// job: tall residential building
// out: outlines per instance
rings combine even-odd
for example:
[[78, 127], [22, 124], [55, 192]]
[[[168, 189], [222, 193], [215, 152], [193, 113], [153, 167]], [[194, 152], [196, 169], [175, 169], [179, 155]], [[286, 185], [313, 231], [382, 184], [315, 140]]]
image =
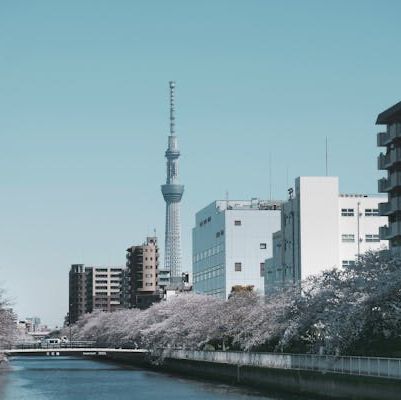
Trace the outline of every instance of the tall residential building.
[[90, 268], [92, 269], [91, 275], [92, 277], [92, 310], [100, 310], [108, 312], [111, 312], [121, 308], [121, 290], [123, 267], [109, 267], [98, 266]]
[[193, 252], [193, 288], [195, 292], [227, 298], [234, 286], [253, 286], [255, 291], [263, 293], [264, 285], [264, 261], [272, 255], [272, 233], [279, 229], [281, 201], [264, 201], [256, 199], [249, 200], [217, 200], [196, 213], [195, 225], [192, 232]]
[[170, 134], [168, 138], [168, 148], [165, 154], [167, 161], [167, 175], [166, 184], [162, 185], [161, 188], [166, 205], [165, 240], [165, 255], [163, 276], [166, 277], [169, 273], [170, 285], [178, 287], [181, 282], [181, 265], [182, 261], [181, 257], [181, 230], [180, 207], [180, 203], [184, 190], [184, 186], [179, 184], [178, 175], [178, 160], [180, 153], [178, 149], [177, 138], [175, 132], [175, 82], [170, 81]]
[[118, 267], [86, 266], [82, 264], [75, 264], [71, 266], [69, 274], [69, 323], [75, 323], [83, 314], [93, 312], [94, 310], [113, 311], [122, 307], [120, 295], [121, 290], [123, 267]]
[[159, 251], [156, 237], [148, 237], [145, 242], [141, 245], [129, 247], [127, 250], [127, 268], [130, 281], [129, 296], [129, 307], [141, 308], [145, 308], [149, 306], [153, 303], [160, 300], [161, 296], [159, 290], [158, 282], [159, 274]]
[[71, 324], [75, 323], [84, 313], [92, 312], [92, 289], [91, 268], [86, 267], [82, 264], [72, 264], [69, 274], [69, 323]]
[[385, 222], [385, 218], [379, 216], [378, 205], [384, 198], [378, 195], [373, 196], [367, 195], [339, 194], [338, 177], [298, 177], [295, 182], [295, 193], [290, 189], [290, 199], [283, 204], [281, 218], [281, 230], [273, 234], [273, 257], [266, 260], [265, 277], [265, 294], [289, 284], [297, 283], [309, 276], [330, 268], [345, 266], [354, 263], [357, 258], [368, 250], [379, 250], [387, 247], [387, 241], [379, 240], [379, 227]]
[[387, 148], [385, 154], [381, 153], [378, 159], [378, 168], [381, 170], [387, 170], [387, 178], [380, 179], [378, 183], [378, 188], [379, 192], [388, 193], [388, 200], [379, 205], [379, 210], [381, 215], [388, 217], [388, 223], [380, 229], [380, 238], [389, 240], [390, 249], [393, 255], [397, 256], [401, 256], [401, 101], [380, 114], [377, 119], [376, 125], [386, 125], [386, 130], [377, 134], [377, 145]]

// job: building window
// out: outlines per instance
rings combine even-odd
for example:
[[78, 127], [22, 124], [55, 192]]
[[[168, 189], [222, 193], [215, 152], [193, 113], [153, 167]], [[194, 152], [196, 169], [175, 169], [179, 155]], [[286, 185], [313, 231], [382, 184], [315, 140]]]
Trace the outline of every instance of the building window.
[[203, 225], [203, 221], [200, 222], [200, 227], [204, 226]]
[[224, 230], [221, 230], [220, 232], [220, 236], [223, 236], [224, 234]]
[[355, 261], [353, 260], [343, 260], [342, 262], [342, 266], [345, 267], [353, 266], [355, 265]]
[[380, 242], [380, 239], [378, 234], [366, 234], [365, 237], [365, 241], [368, 242]]
[[216, 234], [216, 238], [219, 238], [220, 236], [220, 232], [217, 232]]
[[342, 209], [341, 210], [341, 216], [354, 216], [354, 209], [344, 208]]
[[146, 286], [152, 286], [152, 283], [146, 283]]
[[342, 234], [342, 242], [355, 242], [355, 235], [353, 234]]
[[234, 223], [235, 226], [241, 226], [242, 225], [241, 220], [235, 220]]
[[260, 243], [260, 249], [266, 249], [267, 247], [266, 243]]
[[260, 275], [262, 278], [265, 274], [265, 263], [260, 263]]
[[240, 262], [236, 262], [235, 265], [235, 272], [241, 272], [242, 270], [242, 263]]
[[209, 223], [211, 221], [211, 217], [209, 216], [207, 220]]
[[379, 210], [377, 209], [365, 209], [365, 216], [379, 216]]

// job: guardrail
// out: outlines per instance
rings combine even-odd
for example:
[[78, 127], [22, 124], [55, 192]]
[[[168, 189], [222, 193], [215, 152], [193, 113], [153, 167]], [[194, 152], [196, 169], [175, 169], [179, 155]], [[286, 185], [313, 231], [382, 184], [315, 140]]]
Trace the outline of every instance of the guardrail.
[[283, 369], [304, 370], [339, 373], [344, 374], [396, 379], [401, 379], [401, 359], [397, 358], [387, 358], [343, 356], [296, 354], [255, 353], [247, 352], [198, 351], [178, 350], [172, 350], [168, 356], [173, 358], [233, 364], [236, 365], [245, 365]]
[[57, 344], [47, 343], [33, 343], [29, 342], [23, 343], [18, 343], [12, 346], [10, 349], [60, 349], [67, 348], [92, 348], [99, 347], [95, 341], [73, 341], [71, 342], [62, 342]]

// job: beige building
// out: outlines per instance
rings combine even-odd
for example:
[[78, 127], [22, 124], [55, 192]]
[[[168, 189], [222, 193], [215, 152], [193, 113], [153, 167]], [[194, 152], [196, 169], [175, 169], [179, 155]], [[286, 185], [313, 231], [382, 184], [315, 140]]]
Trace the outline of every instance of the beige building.
[[82, 264], [75, 264], [71, 266], [69, 274], [69, 312], [67, 320], [68, 323], [75, 323], [83, 314], [92, 312], [93, 310], [112, 311], [121, 308], [121, 296], [122, 276], [125, 268], [121, 267], [95, 266], [86, 266]]
[[146, 308], [156, 301], [160, 300], [160, 294], [158, 282], [159, 274], [159, 251], [156, 237], [148, 237], [142, 245], [132, 246], [127, 249], [127, 265], [130, 283], [128, 301], [130, 307]]

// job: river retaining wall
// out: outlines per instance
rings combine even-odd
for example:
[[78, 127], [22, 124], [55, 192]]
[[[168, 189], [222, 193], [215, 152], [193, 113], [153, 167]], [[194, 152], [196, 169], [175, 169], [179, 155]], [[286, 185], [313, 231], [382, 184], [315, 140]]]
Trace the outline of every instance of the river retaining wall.
[[103, 358], [134, 366], [150, 368], [154, 370], [172, 373], [177, 373], [181, 375], [204, 379], [210, 379], [236, 385], [244, 385], [264, 391], [280, 390], [299, 394], [312, 395], [328, 398], [339, 399], [372, 400], [401, 400], [401, 380], [397, 379], [354, 375], [321, 371], [312, 371], [296, 369], [235, 364], [220, 362], [214, 362], [199, 360], [178, 358], [170, 354], [161, 363], [156, 363], [145, 355], [122, 353], [109, 353]]

